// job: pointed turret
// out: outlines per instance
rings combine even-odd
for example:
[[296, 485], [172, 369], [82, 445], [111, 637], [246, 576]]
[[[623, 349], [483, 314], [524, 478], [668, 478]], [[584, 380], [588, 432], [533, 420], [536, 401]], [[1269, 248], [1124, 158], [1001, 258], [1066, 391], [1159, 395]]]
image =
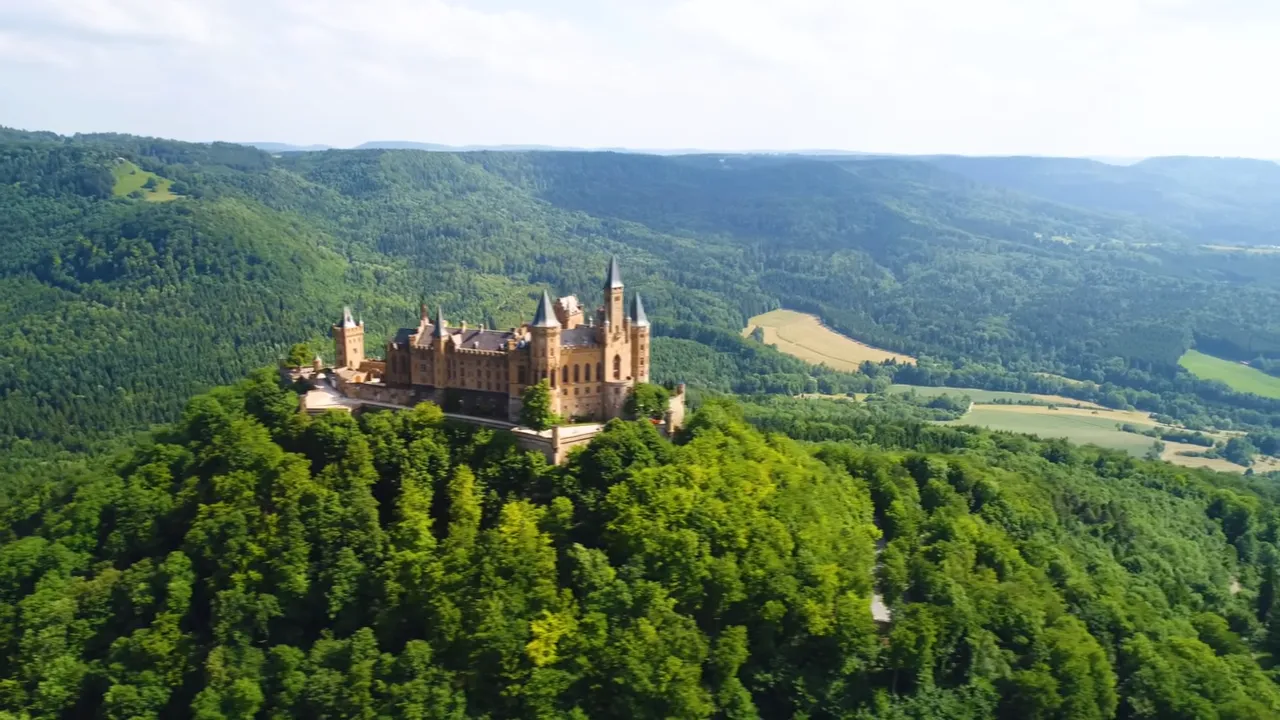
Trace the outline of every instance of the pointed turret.
[[443, 309], [441, 305], [437, 309], [436, 319], [433, 330], [433, 337], [438, 338], [442, 338], [446, 336], [446, 322], [443, 313]]
[[420, 324], [424, 326], [428, 323], [428, 311], [427, 304], [424, 302], [420, 304]]
[[362, 322], [357, 322], [353, 317], [350, 307], [344, 307], [342, 320], [337, 324], [333, 325], [332, 329], [335, 342], [335, 367], [354, 369], [359, 368], [364, 359], [364, 330]]
[[608, 268], [605, 288], [622, 288], [623, 284], [616, 255], [612, 257]]
[[649, 324], [640, 294], [636, 293], [633, 297], [630, 313], [630, 319], [633, 326], [638, 327], [647, 327]]
[[543, 294], [534, 317], [531, 327], [560, 327], [560, 324], [556, 316], [552, 302], [547, 292], [544, 290]]

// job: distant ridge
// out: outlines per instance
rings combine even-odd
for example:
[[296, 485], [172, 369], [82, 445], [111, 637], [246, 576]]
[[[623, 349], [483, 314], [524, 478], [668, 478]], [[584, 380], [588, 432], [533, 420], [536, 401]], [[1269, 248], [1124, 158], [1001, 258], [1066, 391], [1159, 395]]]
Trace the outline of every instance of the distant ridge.
[[836, 149], [798, 149], [794, 150], [754, 149], [729, 151], [700, 148], [645, 148], [560, 146], [540, 144], [478, 144], [456, 145], [410, 141], [388, 140], [377, 140], [362, 143], [351, 148], [342, 148], [321, 144], [303, 145], [275, 142], [248, 142], [238, 143], [272, 153], [323, 151], [333, 149], [345, 149], [368, 150], [377, 149], [416, 150], [432, 152], [606, 152], [668, 156], [677, 155], [768, 155], [822, 157], [872, 156], [882, 154]]
[[249, 146], [271, 153], [294, 152], [307, 152], [322, 151], [332, 149], [336, 149], [331, 146], [317, 144], [309, 145], [295, 145], [286, 143], [272, 142], [244, 142], [239, 144]]

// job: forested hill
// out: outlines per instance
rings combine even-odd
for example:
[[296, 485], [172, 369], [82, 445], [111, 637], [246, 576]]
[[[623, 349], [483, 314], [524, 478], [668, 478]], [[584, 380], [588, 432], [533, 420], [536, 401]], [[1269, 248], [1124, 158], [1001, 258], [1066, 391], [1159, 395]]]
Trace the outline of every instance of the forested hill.
[[415, 317], [419, 301], [443, 305], [447, 318], [507, 327], [528, 319], [541, 287], [593, 299], [608, 255], [619, 254], [629, 289], [643, 291], [659, 337], [654, 346], [656, 377], [736, 392], [858, 389], [865, 379], [817, 370], [736, 337], [748, 316], [780, 306], [816, 312], [832, 326], [870, 343], [926, 358], [910, 381], [1013, 388], [1044, 381], [1037, 371], [1096, 381], [1099, 397], [1169, 413], [1250, 412], [1236, 422], [1280, 423], [1280, 406], [1257, 398], [1244, 400], [1181, 373], [1175, 360], [1191, 343], [1226, 357], [1280, 356], [1278, 258], [1197, 251], [1184, 234], [1138, 218], [1093, 212], [989, 186], [916, 160], [693, 156], [666, 157], [605, 153], [431, 153], [401, 149], [268, 154], [246, 146], [189, 144], [119, 135], [76, 136], [0, 131], [0, 439], [12, 456], [29, 440], [71, 446], [176, 417], [185, 397], [279, 357], [291, 342], [309, 337], [325, 350], [324, 334], [344, 303], [359, 308], [375, 341]]
[[[1105, 719], [1256, 719], [1280, 716], [1280, 692], [1267, 669], [1280, 646], [1276, 542], [1280, 519], [1273, 497], [1235, 479], [1101, 451], [976, 430], [884, 423], [861, 430], [920, 448], [910, 452], [841, 444], [806, 445], [749, 428], [734, 405], [710, 403], [672, 443], [647, 423], [618, 421], [561, 468], [516, 448], [508, 434], [447, 422], [438, 408], [308, 418], [271, 369], [192, 400], [180, 420], [99, 466], [0, 503], [0, 716], [44, 718], [791, 718], [822, 720]], [[876, 586], [894, 613], [889, 627], [876, 627], [869, 606]], [[785, 416], [769, 422], [791, 433]]]
[[929, 159], [933, 164], [997, 187], [1004, 187], [1082, 208], [1130, 214], [1171, 227], [1198, 243], [1280, 245], [1280, 165], [1268, 160], [1229, 158], [1161, 157], [1122, 167], [1084, 159], [1015, 157], [999, 158], [942, 157]]

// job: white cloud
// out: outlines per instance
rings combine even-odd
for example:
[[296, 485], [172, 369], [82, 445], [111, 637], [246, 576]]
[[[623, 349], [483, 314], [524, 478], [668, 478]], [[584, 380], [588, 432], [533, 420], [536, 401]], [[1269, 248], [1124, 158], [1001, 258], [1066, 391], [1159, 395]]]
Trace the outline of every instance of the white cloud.
[[746, 148], [826, 147], [903, 152], [1025, 152], [1075, 154], [1233, 154], [1280, 157], [1280, 99], [1268, 90], [1267, 70], [1280, 64], [1280, 10], [1245, 0], [966, 0], [677, 0], [643, 4], [612, 0], [562, 0], [550, 7], [490, 0], [194, 0], [45, 0], [0, 10], [0, 123], [65, 131], [108, 129], [198, 139], [263, 139], [350, 145], [370, 138], [444, 142], [523, 142], [591, 146]]

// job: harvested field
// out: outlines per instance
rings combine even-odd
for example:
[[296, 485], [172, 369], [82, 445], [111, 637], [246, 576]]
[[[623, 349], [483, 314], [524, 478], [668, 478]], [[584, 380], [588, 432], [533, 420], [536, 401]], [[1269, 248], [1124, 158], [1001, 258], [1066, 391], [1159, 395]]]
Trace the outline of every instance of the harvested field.
[[857, 371], [862, 362], [869, 361], [877, 363], [892, 359], [900, 363], [915, 364], [916, 358], [907, 355], [891, 352], [870, 346], [829, 329], [816, 316], [788, 310], [776, 310], [752, 317], [742, 335], [749, 336], [757, 326], [762, 330], [765, 344], [774, 345], [780, 351], [814, 364], [824, 364], [834, 369], [846, 371]]

